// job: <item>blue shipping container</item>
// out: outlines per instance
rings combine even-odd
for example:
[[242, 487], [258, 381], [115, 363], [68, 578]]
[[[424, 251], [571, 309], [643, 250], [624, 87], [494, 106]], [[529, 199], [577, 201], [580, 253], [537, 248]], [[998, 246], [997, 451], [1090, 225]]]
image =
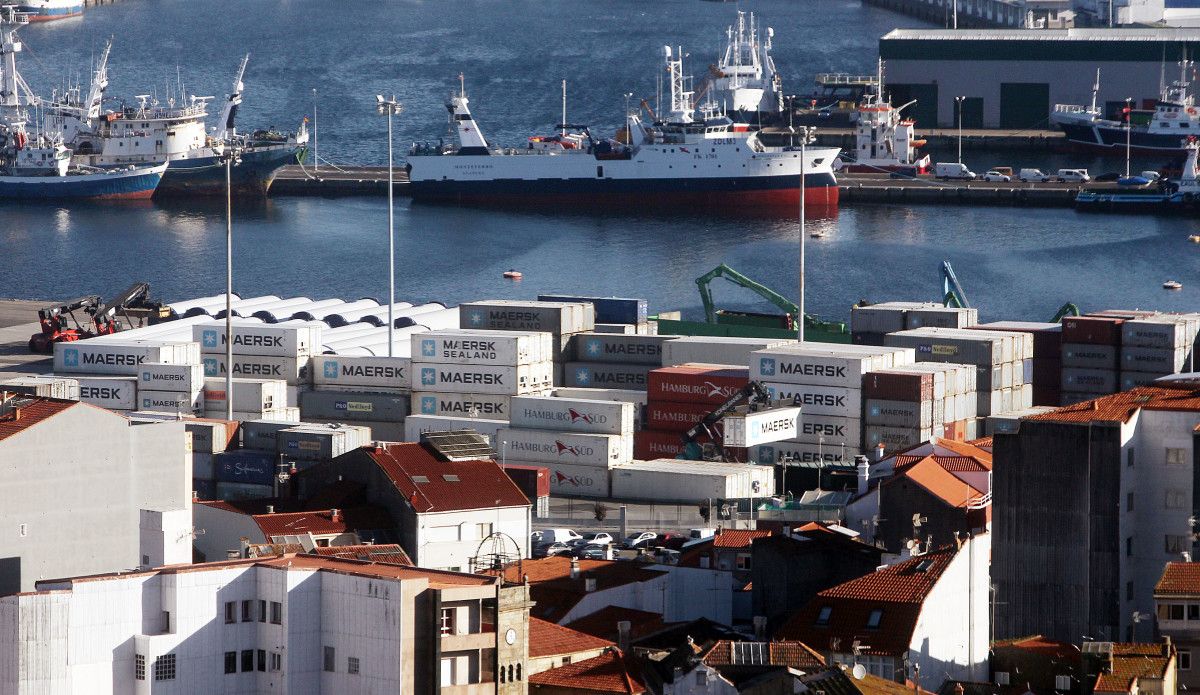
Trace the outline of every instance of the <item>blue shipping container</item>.
[[611, 324], [638, 324], [647, 322], [648, 312], [648, 300], [642, 299], [607, 297], [590, 297], [563, 295], [538, 295], [538, 301], [573, 302], [585, 302], [592, 303], [595, 309], [595, 322]]
[[215, 472], [217, 481], [266, 485], [272, 484], [276, 471], [276, 455], [272, 453], [246, 450], [236, 450], [213, 455]]
[[196, 494], [199, 500], [212, 500], [216, 499], [216, 486], [214, 481], [205, 479], [193, 478], [192, 482], [193, 490]]

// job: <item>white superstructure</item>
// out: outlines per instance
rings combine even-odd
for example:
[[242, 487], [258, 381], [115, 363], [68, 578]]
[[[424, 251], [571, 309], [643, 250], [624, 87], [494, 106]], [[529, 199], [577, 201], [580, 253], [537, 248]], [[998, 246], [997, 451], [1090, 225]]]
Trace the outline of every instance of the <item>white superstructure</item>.
[[727, 28], [727, 47], [716, 65], [721, 77], [716, 78], [709, 93], [724, 113], [741, 112], [746, 113], [773, 112], [777, 113], [783, 110], [782, 81], [776, 70], [770, 53], [774, 34], [773, 28], [767, 27], [765, 31], [765, 39], [761, 38], [754, 14], [741, 11], [737, 11], [737, 25]]

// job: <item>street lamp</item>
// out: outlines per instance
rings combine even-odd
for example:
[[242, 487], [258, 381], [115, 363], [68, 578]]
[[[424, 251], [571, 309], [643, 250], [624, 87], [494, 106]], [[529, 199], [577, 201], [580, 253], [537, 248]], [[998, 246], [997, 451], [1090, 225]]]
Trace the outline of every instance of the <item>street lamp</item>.
[[232, 310], [232, 196], [231, 173], [233, 164], [240, 164], [240, 152], [230, 143], [221, 155], [225, 165], [226, 209], [226, 264], [225, 357], [225, 380], [226, 420], [233, 420], [233, 347]]
[[314, 173], [319, 172], [319, 159], [317, 135], [317, 88], [312, 88], [313, 104], [313, 128], [312, 132]]
[[962, 120], [963, 104], [966, 98], [965, 96], [956, 96], [955, 99], [957, 115], [957, 136], [958, 162], [961, 166], [962, 160]]
[[1126, 156], [1125, 177], [1129, 179], [1130, 175], [1131, 139], [1132, 98], [1125, 98], [1126, 105], [1124, 112], [1126, 124]]
[[392, 123], [392, 117], [402, 111], [402, 106], [396, 100], [394, 95], [386, 100], [382, 95], [376, 95], [378, 113], [387, 115], [388, 163], [388, 229], [389, 267], [388, 272], [389, 282], [388, 327], [388, 357], [394, 357], [394, 337], [395, 323], [394, 319], [395, 287], [394, 276], [395, 272], [394, 249], [394, 197]]
[[799, 291], [797, 325], [797, 336], [800, 343], [804, 343], [805, 303], [805, 249], [806, 215], [806, 185], [805, 180], [806, 158], [806, 146], [812, 141], [814, 128], [807, 126], [796, 127], [789, 126], [793, 144], [796, 135], [800, 134], [800, 150], [801, 154], [800, 173], [799, 234], [800, 238], [799, 249], [799, 271], [798, 275]]

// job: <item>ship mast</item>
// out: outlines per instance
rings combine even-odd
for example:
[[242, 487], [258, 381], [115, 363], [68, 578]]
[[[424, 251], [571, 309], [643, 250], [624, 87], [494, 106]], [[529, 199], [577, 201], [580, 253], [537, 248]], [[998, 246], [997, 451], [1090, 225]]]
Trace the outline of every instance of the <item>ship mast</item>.
[[26, 95], [26, 103], [33, 103], [34, 99], [31, 92], [16, 68], [16, 54], [24, 48], [16, 35], [17, 28], [29, 23], [28, 14], [17, 12], [15, 7], [10, 5], [0, 8], [0, 107], [16, 109], [22, 105], [20, 97], [22, 93]]
[[562, 81], [562, 114], [560, 123], [561, 127], [561, 136], [566, 137], [567, 111], [567, 82], [565, 78]]
[[227, 97], [222, 111], [219, 128], [216, 134], [217, 139], [224, 141], [230, 137], [236, 136], [236, 130], [235, 121], [238, 108], [242, 102], [242, 92], [244, 88], [243, 79], [250, 55], [248, 52], [241, 61], [231, 92]]
[[690, 123], [693, 119], [692, 113], [693, 109], [691, 100], [693, 92], [685, 90], [685, 76], [683, 75], [682, 60], [683, 54], [680, 46], [676, 50], [678, 55], [673, 55], [671, 46], [664, 46], [664, 53], [670, 78], [671, 98], [671, 118], [677, 122]]
[[101, 114], [103, 97], [108, 85], [107, 70], [107, 63], [112, 45], [111, 37], [106, 43], [99, 61], [93, 73], [89, 91], [85, 119], [87, 123], [99, 118]]

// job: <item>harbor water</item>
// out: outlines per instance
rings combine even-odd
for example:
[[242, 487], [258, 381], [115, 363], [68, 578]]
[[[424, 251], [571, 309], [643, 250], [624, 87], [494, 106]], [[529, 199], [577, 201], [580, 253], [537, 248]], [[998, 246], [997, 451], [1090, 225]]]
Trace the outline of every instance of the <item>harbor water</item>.
[[[113, 34], [109, 95], [192, 93], [222, 96], [242, 53], [252, 53], [240, 126], [291, 128], [312, 111], [312, 89], [318, 89], [318, 141], [322, 157], [338, 162], [379, 164], [385, 158], [384, 123], [374, 111], [374, 93], [394, 93], [407, 109], [396, 121], [396, 141], [435, 140], [446, 132], [443, 100], [463, 71], [479, 123], [494, 143], [517, 143], [559, 120], [560, 79], [569, 79], [569, 118], [608, 133], [619, 124], [627, 91], [653, 100], [662, 45], [683, 44], [693, 73], [714, 61], [734, 5], [681, 0], [650, 4], [621, 0], [601, 4], [510, 2], [357, 2], [352, 16], [329, 17], [328, 6], [314, 0], [241, 2], [236, 13], [219, 0], [164, 0], [90, 7], [84, 16], [24, 29], [23, 75], [42, 94], [87, 75], [91, 57]], [[828, 318], [847, 319], [854, 300], [937, 300], [941, 293], [939, 262], [950, 259], [983, 319], [1048, 319], [1065, 300], [1087, 309], [1122, 308], [1194, 309], [1200, 288], [1200, 247], [1186, 240], [1200, 228], [1196, 219], [1083, 214], [1069, 210], [954, 207], [859, 206], [809, 223], [826, 235], [808, 239], [808, 308]], [[634, 210], [521, 213], [413, 205], [397, 200], [397, 294], [401, 299], [456, 302], [483, 297], [531, 297], [546, 291], [647, 297], [653, 310], [680, 309], [697, 317], [700, 301], [693, 280], [722, 261], [787, 295], [795, 295], [798, 230], [796, 219], [754, 219], [687, 214], [645, 216]], [[224, 288], [224, 209], [220, 201], [179, 200], [138, 204], [0, 206], [0, 296], [56, 299], [88, 293], [114, 294], [135, 279], [148, 280], [162, 299], [213, 294]], [[235, 289], [241, 293], [382, 298], [386, 293], [386, 201], [381, 198], [279, 198], [235, 205]], [[873, 70], [878, 37], [895, 26], [917, 26], [917, 21], [847, 0], [742, 2], [776, 30], [774, 55], [789, 92], [807, 90], [815, 72]], [[995, 164], [1090, 167], [1118, 171], [1124, 163], [963, 153], [976, 170]], [[751, 294], [736, 287], [715, 287], [719, 306], [767, 309]], [[1159, 288], [1166, 278], [1182, 281], [1184, 290], [1168, 293]], [[511, 267], [525, 274], [517, 284], [500, 278]]]

